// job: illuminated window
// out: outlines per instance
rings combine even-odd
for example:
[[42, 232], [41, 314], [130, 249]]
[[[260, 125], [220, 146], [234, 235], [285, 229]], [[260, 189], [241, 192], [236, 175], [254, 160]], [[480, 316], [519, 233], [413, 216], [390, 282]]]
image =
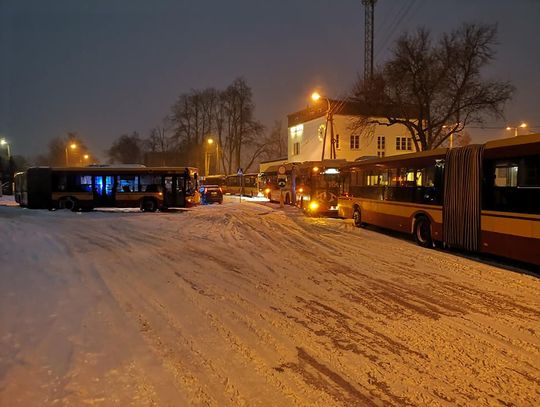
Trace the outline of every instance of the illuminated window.
[[318, 129], [318, 135], [319, 141], [322, 141], [324, 138], [325, 131], [326, 127], [325, 124], [321, 124]]
[[299, 124], [290, 128], [290, 134], [292, 138], [299, 137], [301, 137], [303, 134], [303, 124]]
[[511, 163], [501, 163], [496, 166], [495, 173], [495, 186], [500, 187], [516, 187], [517, 185], [518, 168], [517, 164]]
[[138, 181], [139, 177], [137, 176], [122, 175], [117, 177], [117, 192], [138, 192], [139, 190], [139, 183]]

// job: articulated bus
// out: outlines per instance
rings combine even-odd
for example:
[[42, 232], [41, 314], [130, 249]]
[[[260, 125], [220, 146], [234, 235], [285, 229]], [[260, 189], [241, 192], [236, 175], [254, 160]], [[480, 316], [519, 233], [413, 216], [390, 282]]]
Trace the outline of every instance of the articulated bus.
[[480, 252], [502, 256], [540, 266], [540, 133], [489, 142], [483, 145], [474, 145], [446, 150], [442, 149], [356, 162], [342, 169], [345, 174], [342, 195], [339, 199], [339, 215], [344, 218], [352, 218], [357, 227], [370, 224], [412, 234], [419, 245], [432, 248], [434, 242], [440, 242], [448, 247]]
[[138, 207], [144, 211], [151, 212], [172, 207], [185, 207], [197, 203], [197, 169], [189, 167], [147, 167], [141, 166], [131, 167], [88, 166], [90, 167], [66, 167], [62, 168], [40, 167], [33, 167], [15, 175], [15, 198], [21, 207], [48, 209], [91, 210], [96, 207]]
[[252, 197], [258, 196], [260, 192], [259, 183], [259, 173], [248, 173], [241, 175], [213, 175], [204, 177], [200, 182], [204, 185], [216, 185], [220, 187], [224, 193], [235, 195], [244, 195]]
[[259, 182], [259, 173], [245, 173], [247, 174], [239, 175], [235, 174], [226, 176], [225, 181], [224, 192], [233, 195], [243, 195], [253, 197], [257, 197], [260, 191]]
[[201, 177], [200, 182], [201, 185], [216, 185], [219, 187], [224, 188], [226, 181], [226, 175], [208, 175], [210, 176]]

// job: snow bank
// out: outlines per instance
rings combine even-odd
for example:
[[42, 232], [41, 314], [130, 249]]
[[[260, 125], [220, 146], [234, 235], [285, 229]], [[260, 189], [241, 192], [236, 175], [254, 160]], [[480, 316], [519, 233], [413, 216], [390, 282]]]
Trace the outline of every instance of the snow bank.
[[0, 206], [0, 405], [234, 405], [325, 406], [336, 405], [534, 405], [539, 396], [540, 324], [540, 285], [537, 278], [439, 251], [423, 249], [408, 241], [370, 230], [352, 228], [352, 224], [337, 219], [305, 218], [295, 208], [227, 199], [226, 203], [167, 213], [50, 212]]

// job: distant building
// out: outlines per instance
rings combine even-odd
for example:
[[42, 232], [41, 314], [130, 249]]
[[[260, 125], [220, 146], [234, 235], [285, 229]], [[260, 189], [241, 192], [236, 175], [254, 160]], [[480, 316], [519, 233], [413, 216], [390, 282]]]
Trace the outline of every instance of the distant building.
[[[351, 161], [364, 156], [375, 156], [382, 157], [416, 151], [410, 134], [405, 126], [397, 124], [390, 126], [371, 124], [359, 127], [353, 124], [363, 118], [367, 122], [375, 118], [383, 121], [383, 115], [374, 111], [374, 109], [360, 103], [331, 100], [331, 110], [333, 114], [336, 159], [343, 159]], [[288, 115], [288, 162], [321, 161], [323, 144], [328, 105], [324, 100], [316, 105]], [[329, 160], [331, 147], [330, 127], [327, 132], [324, 158]]]

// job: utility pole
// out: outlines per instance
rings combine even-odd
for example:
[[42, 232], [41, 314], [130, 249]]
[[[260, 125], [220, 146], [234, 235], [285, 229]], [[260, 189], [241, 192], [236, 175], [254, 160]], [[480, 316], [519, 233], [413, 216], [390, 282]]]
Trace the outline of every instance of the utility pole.
[[373, 62], [374, 28], [374, 7], [377, 0], [362, 0], [362, 4], [364, 5], [365, 9], [365, 36], [364, 77], [364, 81], [368, 81], [372, 79], [373, 75]]

